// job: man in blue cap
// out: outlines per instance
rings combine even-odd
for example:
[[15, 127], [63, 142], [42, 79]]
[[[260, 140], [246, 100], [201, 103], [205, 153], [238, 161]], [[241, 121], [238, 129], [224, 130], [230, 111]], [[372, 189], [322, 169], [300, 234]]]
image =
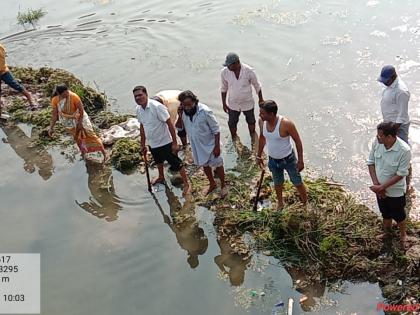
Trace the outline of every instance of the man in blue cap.
[[408, 112], [408, 105], [410, 97], [410, 92], [405, 84], [398, 76], [395, 69], [392, 65], [387, 65], [383, 67], [378, 81], [383, 83], [386, 87], [382, 93], [381, 108], [384, 122], [394, 122], [398, 128], [398, 137], [407, 143], [408, 143], [408, 134], [410, 122]]
[[229, 116], [228, 125], [233, 139], [237, 134], [237, 126], [241, 112], [244, 114], [251, 137], [255, 134], [255, 127], [256, 121], [254, 113], [254, 106], [255, 102], [253, 98], [252, 87], [253, 86], [259, 98], [259, 103], [263, 103], [263, 99], [261, 85], [253, 69], [249, 66], [240, 62], [239, 57], [236, 53], [229, 53], [226, 57], [224, 67], [221, 72], [221, 94], [223, 109]]

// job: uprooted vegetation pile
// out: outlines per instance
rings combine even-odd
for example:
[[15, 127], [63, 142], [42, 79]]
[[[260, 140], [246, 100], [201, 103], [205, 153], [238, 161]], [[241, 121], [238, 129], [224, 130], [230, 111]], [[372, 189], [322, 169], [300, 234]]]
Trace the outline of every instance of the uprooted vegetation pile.
[[[236, 168], [227, 174], [230, 190], [228, 198], [224, 200], [213, 196], [205, 197], [198, 194], [197, 202], [214, 210], [216, 215], [215, 222], [219, 237], [228, 236], [232, 239], [233, 250], [240, 254], [246, 253], [246, 246], [242, 240], [242, 236], [245, 232], [253, 236], [257, 248], [268, 251], [285, 265], [295, 267], [305, 271], [308, 282], [328, 281], [330, 284], [342, 280], [379, 282], [384, 295], [390, 303], [410, 303], [410, 298], [419, 298], [420, 286], [420, 224], [409, 223], [409, 241], [410, 247], [405, 253], [399, 246], [398, 236], [394, 234], [392, 242], [384, 242], [380, 237], [382, 233], [382, 223], [380, 217], [370, 209], [356, 200], [340, 185], [323, 178], [305, 180], [308, 190], [309, 202], [306, 206], [299, 202], [297, 191], [290, 182], [286, 182], [284, 188], [285, 208], [280, 212], [265, 208], [260, 211], [253, 211], [253, 201], [249, 193], [256, 190], [259, 172], [251, 152], [245, 147], [236, 144], [239, 157]], [[263, 182], [261, 196], [275, 204], [275, 193], [271, 186], [271, 177], [267, 175]], [[193, 177], [193, 189], [200, 192], [207, 183], [204, 175]]]
[[[5, 105], [3, 111], [7, 112], [11, 117], [13, 121], [31, 124], [33, 128], [32, 133], [32, 137], [35, 144], [40, 146], [59, 145], [65, 147], [73, 143], [70, 138], [61, 125], [58, 122], [55, 127], [53, 136], [49, 137], [47, 131], [51, 121], [52, 109], [50, 104], [56, 85], [64, 83], [68, 86], [70, 90], [77, 94], [81, 99], [85, 109], [98, 133], [102, 129], [106, 129], [113, 125], [126, 121], [131, 115], [119, 115], [107, 110], [108, 104], [105, 95], [86, 85], [72, 74], [62, 69], [54, 69], [47, 67], [36, 69], [29, 67], [10, 67], [10, 70], [16, 79], [22, 83], [32, 94], [39, 106], [40, 107], [30, 110], [25, 99], [7, 87], [3, 91], [6, 96], [4, 100]], [[139, 166], [141, 159], [138, 154], [139, 150], [133, 159], [132, 151], [138, 149], [138, 146], [133, 139], [129, 141], [124, 141], [113, 147], [111, 155], [113, 166], [122, 172], [127, 172]]]
[[111, 161], [113, 165], [116, 169], [120, 170], [124, 173], [127, 173], [133, 170], [141, 163], [142, 159], [140, 153], [140, 142], [134, 139], [122, 138], [124, 139], [117, 140], [113, 147], [111, 155]]
[[94, 114], [99, 111], [106, 109], [107, 103], [105, 96], [89, 86], [85, 86], [81, 81], [72, 74], [67, 71], [60, 69], [55, 69], [47, 67], [36, 69], [29, 67], [10, 67], [10, 70], [13, 74], [26, 88], [35, 93], [41, 94], [39, 103], [44, 107], [48, 107], [56, 86], [61, 83], [65, 83], [69, 88], [72, 91], [80, 97], [84, 105], [86, 112], [90, 115]]

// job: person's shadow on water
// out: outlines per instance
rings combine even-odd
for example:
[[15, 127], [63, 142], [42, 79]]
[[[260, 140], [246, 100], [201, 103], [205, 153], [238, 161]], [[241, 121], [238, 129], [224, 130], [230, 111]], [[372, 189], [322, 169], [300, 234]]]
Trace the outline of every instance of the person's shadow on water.
[[122, 210], [119, 197], [116, 195], [114, 186], [111, 166], [87, 159], [85, 163], [88, 175], [88, 187], [91, 194], [88, 201], [80, 203], [76, 199], [76, 203], [84, 210], [101, 219], [104, 219], [109, 222], [114, 221], [118, 219], [118, 211]]
[[193, 270], [199, 265], [199, 261], [198, 256], [203, 255], [206, 251], [208, 247], [208, 240], [203, 229], [199, 226], [195, 216], [195, 205], [192, 201], [191, 196], [186, 196], [183, 206], [176, 195], [170, 190], [168, 186], [165, 186], [165, 192], [170, 209], [170, 213], [171, 217], [165, 214], [156, 197], [153, 194], [153, 197], [165, 222], [175, 234], [177, 241], [181, 248], [185, 250], [188, 254], [187, 262]]
[[44, 180], [48, 180], [52, 176], [54, 167], [51, 155], [43, 148], [34, 144], [34, 139], [26, 135], [24, 131], [14, 124], [4, 123], [6, 124], [0, 124], [0, 126], [7, 137], [4, 142], [9, 144], [10, 146], [20, 158], [24, 161], [23, 168], [29, 173], [34, 173], [38, 168], [38, 173]]
[[236, 286], [240, 286], [244, 281], [245, 276], [245, 272], [249, 263], [251, 259], [251, 256], [240, 255], [236, 253], [232, 252], [231, 245], [226, 237], [223, 237], [217, 241], [220, 248], [220, 254], [214, 258], [214, 261], [219, 268], [224, 274], [228, 275], [231, 285]]
[[320, 298], [324, 296], [326, 289], [326, 282], [322, 280], [316, 281], [305, 274], [304, 270], [296, 267], [286, 267], [286, 271], [288, 272], [292, 279], [295, 284], [295, 288], [299, 293], [303, 294], [302, 299], [300, 305], [303, 311], [307, 312], [312, 311], [317, 304], [316, 298]]

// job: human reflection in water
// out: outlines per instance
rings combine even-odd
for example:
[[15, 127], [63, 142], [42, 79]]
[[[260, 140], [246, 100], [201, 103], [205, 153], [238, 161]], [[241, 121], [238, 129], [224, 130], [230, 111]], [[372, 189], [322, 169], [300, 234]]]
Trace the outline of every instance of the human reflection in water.
[[240, 255], [233, 252], [228, 239], [225, 237], [223, 237], [217, 241], [220, 248], [220, 254], [214, 258], [214, 261], [219, 268], [223, 273], [228, 275], [231, 285], [236, 286], [240, 286], [244, 281], [245, 276], [245, 272], [249, 263], [252, 257], [248, 255]]
[[199, 227], [198, 223], [195, 216], [195, 205], [192, 201], [191, 196], [186, 195], [184, 205], [181, 204], [177, 196], [170, 190], [168, 186], [165, 186], [165, 191], [170, 209], [170, 213], [173, 220], [167, 215], [164, 212], [158, 201], [154, 195], [153, 196], [165, 222], [175, 234], [179, 245], [183, 249], [188, 253], [187, 261], [191, 268], [194, 269], [199, 265], [199, 261], [198, 256], [204, 254], [208, 247], [208, 240], [203, 229]]
[[86, 165], [88, 176], [88, 185], [91, 195], [88, 201], [80, 203], [77, 200], [76, 202], [81, 208], [99, 218], [110, 222], [118, 219], [118, 211], [122, 210], [119, 197], [116, 195], [113, 181], [111, 165], [99, 163], [91, 160], [86, 160], [85, 166]]
[[41, 147], [34, 144], [33, 139], [29, 137], [16, 125], [8, 123], [0, 124], [0, 125], [7, 138], [5, 142], [9, 143], [12, 148], [15, 152], [24, 162], [23, 168], [30, 173], [34, 173], [37, 167], [38, 173], [44, 180], [48, 180], [53, 175], [53, 163], [51, 155]]
[[303, 311], [307, 312], [312, 311], [313, 307], [316, 306], [316, 302], [315, 298], [321, 298], [325, 293], [326, 285], [325, 281], [308, 281], [309, 277], [307, 277], [302, 269], [295, 267], [286, 267], [286, 271], [290, 274], [296, 287], [296, 291], [302, 293], [305, 297], [300, 304]]

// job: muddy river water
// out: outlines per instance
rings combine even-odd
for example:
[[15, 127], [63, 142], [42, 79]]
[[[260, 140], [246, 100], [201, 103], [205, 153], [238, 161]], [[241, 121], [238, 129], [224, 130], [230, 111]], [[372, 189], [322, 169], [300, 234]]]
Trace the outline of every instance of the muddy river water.
[[[64, 68], [107, 94], [115, 112], [134, 113], [131, 89], [136, 85], [145, 84], [151, 93], [164, 89], [192, 89], [204, 103], [212, 107], [221, 124], [227, 168], [232, 168], [237, 158], [228, 135], [227, 118], [221, 107], [219, 87], [221, 65], [227, 52], [236, 51], [242, 61], [254, 67], [263, 86], [264, 97], [278, 101], [281, 113], [295, 120], [303, 141], [308, 172], [326, 175], [343, 183], [362, 200], [377, 211], [373, 198], [368, 189], [369, 179], [365, 161], [381, 117], [379, 106], [382, 87], [376, 80], [382, 64], [394, 64], [411, 91], [410, 112], [412, 122], [410, 132], [413, 155], [413, 178], [414, 194], [419, 188], [420, 98], [420, 2], [416, 0], [295, 1], [149, 0], [26, 0], [12, 1], [0, 0], [0, 40], [8, 48], [8, 64]], [[180, 227], [172, 225], [170, 215], [182, 200], [179, 189], [159, 189], [154, 199], [147, 191], [144, 176], [138, 173], [125, 175], [109, 168], [67, 157], [57, 149], [39, 151], [29, 147], [31, 128], [23, 124], [16, 127], [0, 128], [0, 138], [7, 138], [7, 143], [0, 142], [0, 226], [1, 252], [41, 252], [42, 265], [41, 304], [44, 315], [69, 314], [271, 314], [274, 305], [291, 297], [298, 301], [301, 294], [294, 288], [291, 274], [273, 258], [256, 252], [247, 262], [229, 253], [225, 240], [217, 240], [212, 223], [212, 213], [206, 209], [184, 206], [183, 211], [196, 214], [194, 220]], [[376, 305], [383, 300], [378, 284], [346, 282], [337, 287], [312, 289], [319, 305], [307, 312], [296, 303], [293, 314], [377, 314]], [[42, 8], [49, 13], [39, 21], [36, 30], [20, 34], [24, 29], [16, 23], [16, 14], [29, 8]], [[245, 123], [241, 120], [239, 131], [242, 142], [249, 147], [250, 141]], [[415, 201], [410, 216], [420, 218], [420, 211]]]

